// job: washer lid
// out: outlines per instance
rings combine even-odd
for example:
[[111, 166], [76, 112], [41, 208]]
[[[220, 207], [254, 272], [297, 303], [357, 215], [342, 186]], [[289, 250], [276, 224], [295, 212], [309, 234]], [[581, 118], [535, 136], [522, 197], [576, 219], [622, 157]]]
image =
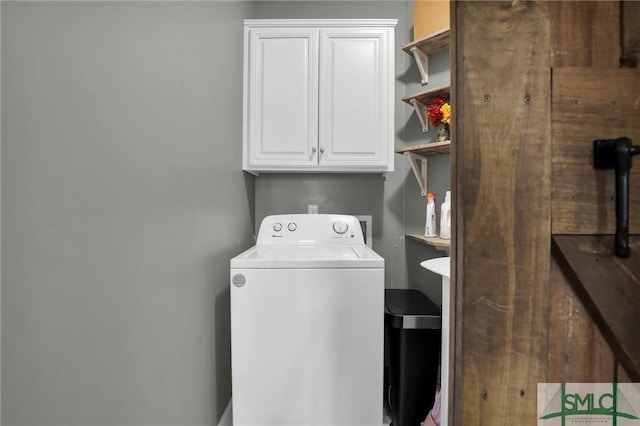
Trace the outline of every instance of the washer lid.
[[382, 268], [385, 260], [366, 245], [348, 246], [318, 246], [314, 245], [304, 246], [293, 246], [264, 245], [253, 247], [231, 260], [231, 268], [295, 269], [306, 268]]

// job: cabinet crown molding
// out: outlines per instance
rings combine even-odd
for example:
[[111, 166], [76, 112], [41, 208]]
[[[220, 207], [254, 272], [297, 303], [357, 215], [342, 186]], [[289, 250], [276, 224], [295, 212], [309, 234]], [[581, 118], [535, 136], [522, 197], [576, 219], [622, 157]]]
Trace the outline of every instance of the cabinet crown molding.
[[270, 27], [274, 26], [283, 27], [396, 27], [398, 19], [244, 19], [244, 25], [254, 27]]

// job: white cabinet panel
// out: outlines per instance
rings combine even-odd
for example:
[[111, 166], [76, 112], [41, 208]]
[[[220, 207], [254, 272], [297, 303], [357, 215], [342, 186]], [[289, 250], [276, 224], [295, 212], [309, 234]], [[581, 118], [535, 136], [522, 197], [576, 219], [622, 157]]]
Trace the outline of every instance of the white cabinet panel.
[[369, 167], [380, 169], [387, 165], [387, 159], [391, 157], [393, 144], [388, 142], [393, 140], [389, 125], [389, 106], [392, 101], [388, 94], [389, 63], [386, 40], [387, 34], [380, 30], [372, 29], [329, 29], [321, 31], [320, 55], [321, 59], [320, 86], [320, 128], [319, 145], [324, 152], [320, 156], [320, 165], [324, 166], [364, 168]]
[[387, 172], [393, 170], [393, 110], [394, 62], [392, 52], [396, 20], [245, 20], [245, 67], [243, 151], [243, 169], [253, 173], [273, 171], [354, 172]]
[[251, 31], [247, 58], [250, 62], [248, 69], [248, 82], [245, 95], [245, 121], [249, 148], [245, 168], [267, 168], [277, 165], [284, 167], [317, 167], [316, 149], [318, 136], [317, 119], [318, 31], [311, 29], [292, 29], [262, 28]]

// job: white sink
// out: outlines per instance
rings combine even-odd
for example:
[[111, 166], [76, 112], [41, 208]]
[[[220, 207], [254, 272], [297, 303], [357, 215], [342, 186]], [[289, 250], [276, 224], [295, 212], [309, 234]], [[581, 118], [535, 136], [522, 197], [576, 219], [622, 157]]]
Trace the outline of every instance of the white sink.
[[427, 260], [420, 263], [423, 268], [442, 276], [442, 327], [441, 356], [441, 398], [440, 421], [441, 426], [448, 426], [448, 395], [449, 373], [449, 345], [450, 323], [450, 315], [449, 311], [450, 301], [450, 257], [442, 257]]
[[420, 263], [420, 267], [421, 266], [426, 269], [436, 273], [446, 278], [450, 278], [450, 257], [441, 257], [427, 260]]

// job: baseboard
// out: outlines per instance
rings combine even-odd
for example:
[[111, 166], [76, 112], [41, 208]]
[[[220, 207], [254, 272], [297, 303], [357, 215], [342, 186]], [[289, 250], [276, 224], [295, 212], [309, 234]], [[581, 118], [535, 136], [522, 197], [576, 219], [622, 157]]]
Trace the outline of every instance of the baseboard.
[[224, 412], [219, 421], [217, 426], [233, 426], [232, 409], [232, 400], [230, 400]]

